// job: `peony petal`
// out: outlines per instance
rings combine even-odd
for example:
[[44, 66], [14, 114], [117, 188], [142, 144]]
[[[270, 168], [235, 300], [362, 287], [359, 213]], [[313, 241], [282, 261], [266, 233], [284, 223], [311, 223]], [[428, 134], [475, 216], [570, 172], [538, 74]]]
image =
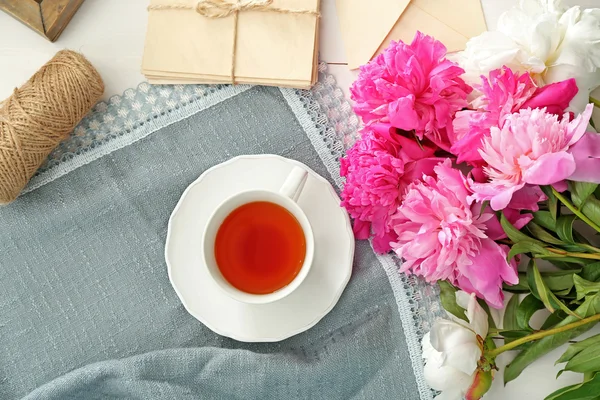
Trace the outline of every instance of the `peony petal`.
[[426, 359], [434, 356], [435, 353], [440, 353], [436, 350], [435, 350], [431, 344], [430, 336], [430, 332], [427, 332], [423, 337], [421, 342], [422, 348], [422, 357]]
[[[436, 395], [435, 400], [463, 400], [464, 398], [465, 392], [454, 387], [441, 393], [437, 396]], [[474, 379], [470, 377], [469, 377], [469, 379]]]
[[477, 363], [481, 356], [481, 352], [474, 332], [468, 328], [455, 322], [446, 320], [438, 320], [435, 323], [430, 334], [431, 342], [434, 349], [442, 353], [443, 357], [443, 361], [442, 365], [455, 368], [470, 376], [477, 368]]
[[600, 75], [597, 71], [591, 72], [579, 65], [561, 64], [550, 66], [544, 75], [544, 80], [547, 84], [567, 80], [565, 79], [575, 78], [579, 90], [570, 103], [569, 109], [578, 113], [583, 112], [586, 106], [589, 102], [589, 98], [590, 92], [600, 84]]
[[393, 231], [382, 236], [377, 236], [373, 237], [373, 241], [372, 242], [374, 251], [379, 254], [385, 254], [391, 251], [392, 247], [391, 248], [391, 243], [397, 240], [397, 235], [395, 235]]
[[569, 124], [568, 128], [571, 135], [569, 145], [574, 145], [584, 136], [586, 132], [594, 110], [594, 104], [588, 104], [585, 109], [583, 113], [579, 115], [573, 120]]
[[466, 310], [466, 315], [469, 321], [469, 323], [474, 332], [483, 338], [486, 338], [489, 329], [488, 322], [488, 315], [479, 304], [475, 294], [469, 294], [463, 291], [457, 291], [455, 295], [456, 299], [458, 305]]
[[521, 108], [546, 108], [548, 112], [553, 114], [562, 115], [569, 106], [570, 103], [577, 94], [579, 90], [575, 78], [569, 79], [544, 86], [538, 89], [535, 93]]
[[390, 123], [395, 127], [407, 131], [413, 131], [419, 127], [419, 117], [415, 110], [415, 96], [410, 94], [409, 96], [397, 99], [397, 100], [389, 104], [389, 115]]
[[518, 185], [506, 188], [499, 189], [497, 193], [490, 199], [490, 205], [494, 211], [498, 211], [506, 208], [512, 199], [513, 194], [524, 186], [524, 184], [520, 184], [522, 185]]
[[[503, 212], [508, 221], [516, 228], [520, 230], [524, 227], [533, 219], [533, 215], [530, 213], [521, 214], [521, 211], [508, 207], [503, 210]], [[491, 239], [489, 232], [486, 232]], [[531, 211], [536, 211], [535, 209]], [[497, 240], [499, 239], [494, 239]]]
[[[485, 212], [481, 216], [485, 216], [489, 215], [491, 217], [485, 223], [486, 228], [485, 232], [488, 237], [493, 240], [498, 240], [506, 238], [506, 234], [503, 229], [495, 213], [493, 213], [488, 207]], [[475, 211], [473, 213], [477, 215]]]
[[575, 172], [576, 164], [573, 156], [567, 152], [557, 152], [544, 154], [534, 161], [531, 166], [526, 169], [523, 173], [523, 181], [529, 184], [538, 185], [550, 185], [568, 178], [570, 176]]
[[454, 321], [440, 319], [436, 320], [430, 333], [431, 343], [434, 349], [443, 353], [457, 346], [476, 342], [475, 332], [464, 325]]
[[557, 182], [553, 184], [552, 183], [552, 187], [560, 193], [564, 192], [568, 190], [568, 183], [566, 180], [562, 180], [564, 181]]
[[444, 367], [442, 354], [438, 353], [427, 358], [424, 368], [424, 376], [427, 382], [432, 389], [440, 391], [449, 395], [458, 396], [456, 397], [447, 397], [447, 399], [458, 400], [462, 400], [463, 393], [470, 387], [473, 381], [472, 377], [452, 367]]
[[356, 238], [360, 240], [364, 240], [369, 238], [371, 233], [371, 224], [368, 222], [359, 220], [355, 220], [353, 224], [353, 230]]
[[458, 279], [458, 286], [465, 291], [475, 293], [486, 301], [491, 306], [495, 308], [503, 308], [503, 299], [502, 286], [503, 282], [514, 284], [518, 283], [518, 276], [516, 270], [516, 264], [510, 264], [506, 261], [507, 251], [492, 240], [488, 239], [481, 241], [481, 246], [478, 253], [471, 259], [472, 265], [464, 265], [460, 267], [461, 274]]
[[585, 182], [600, 183], [600, 174], [597, 173], [600, 169], [600, 134], [592, 133], [586, 133], [571, 149], [571, 153], [575, 159], [576, 167], [575, 171], [569, 178], [569, 180]]
[[[543, 192], [538, 186], [526, 185], [521, 189], [515, 192], [508, 207], [515, 210], [523, 210], [538, 211], [539, 207], [538, 203], [546, 200], [547, 198]], [[511, 223], [516, 226], [513, 220], [510, 219], [507, 214], [507, 217]], [[521, 229], [521, 225], [518, 229]]]
[[471, 342], [454, 346], [450, 349], [444, 352], [444, 361], [443, 366], [452, 367], [468, 375], [472, 375], [477, 369], [478, 362], [482, 356], [482, 352], [479, 344], [476, 339]]
[[468, 82], [475, 83], [479, 83], [481, 75], [486, 74], [491, 71], [506, 66], [515, 66], [516, 58], [520, 51], [519, 45], [508, 36], [501, 32], [495, 31], [489, 31], [469, 40], [466, 47], [465, 51], [458, 54], [459, 65], [465, 69], [465, 78]]

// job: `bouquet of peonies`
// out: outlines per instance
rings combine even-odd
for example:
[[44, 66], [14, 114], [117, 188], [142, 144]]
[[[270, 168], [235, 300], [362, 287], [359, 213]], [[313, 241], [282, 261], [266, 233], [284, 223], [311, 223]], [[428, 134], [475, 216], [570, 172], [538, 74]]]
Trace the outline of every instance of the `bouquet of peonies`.
[[[426, 380], [445, 399], [480, 399], [491, 386], [497, 355], [510, 350], [520, 352], [504, 373], [505, 383], [516, 378], [534, 360], [592, 328], [600, 319], [600, 252], [593, 233], [600, 233], [600, 135], [596, 133], [591, 119], [595, 101], [589, 94], [600, 85], [600, 9], [563, 8], [558, 0], [522, 0], [520, 6], [501, 16], [498, 29], [471, 40], [465, 51], [450, 59], [443, 44], [418, 32], [411, 44], [392, 42], [385, 52], [363, 66], [351, 90], [356, 112], [364, 123], [360, 138], [341, 161], [341, 174], [346, 180], [341, 202], [353, 219], [356, 238], [370, 239], [378, 253], [395, 252], [403, 261], [401, 272], [414, 274], [441, 286], [441, 302], [453, 320], [439, 320], [423, 340]], [[583, 382], [548, 395], [547, 400], [600, 399], [600, 335], [572, 345], [559, 361], [566, 363], [564, 370], [583, 373]], [[495, 326], [484, 310], [504, 308], [504, 291], [516, 293], [507, 303], [502, 329]], [[551, 314], [542, 327], [531, 328], [530, 320], [535, 311], [546, 308]], [[499, 348], [491, 338], [505, 338]], [[583, 397], [582, 393], [593, 393], [598, 397]]]

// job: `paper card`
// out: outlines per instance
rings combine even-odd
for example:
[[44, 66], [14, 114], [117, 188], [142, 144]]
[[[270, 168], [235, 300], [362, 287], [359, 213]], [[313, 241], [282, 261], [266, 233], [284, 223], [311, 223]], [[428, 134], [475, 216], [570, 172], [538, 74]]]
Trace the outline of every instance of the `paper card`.
[[[463, 50], [468, 40], [487, 30], [480, 0], [399, 0], [380, 0], [375, 4], [358, 0], [337, 0], [338, 13], [348, 59], [349, 68], [354, 69], [365, 63], [388, 46], [389, 42], [393, 40], [401, 40], [410, 43], [417, 31], [433, 36], [447, 46], [449, 52]], [[378, 35], [369, 33], [361, 36], [364, 32], [380, 32], [385, 28], [386, 32], [382, 39]]]
[[[191, 9], [181, 10], [158, 10], [150, 11], [146, 45], [142, 69], [144, 73], [155, 78], [161, 75], [168, 79], [178, 77], [203, 81], [230, 82], [232, 65], [234, 58], [236, 82], [260, 83], [267, 82], [303, 82], [302, 87], [310, 86], [316, 76], [316, 66], [318, 38], [318, 16], [311, 14], [295, 14], [294, 10], [319, 11], [319, 0], [274, 0], [271, 6], [288, 12], [261, 10], [239, 12], [236, 33], [234, 17], [208, 18]], [[169, 0], [152, 0], [151, 4], [174, 4]], [[235, 59], [233, 54], [234, 34], [238, 35]], [[187, 0], [186, 4], [195, 5], [196, 1]]]

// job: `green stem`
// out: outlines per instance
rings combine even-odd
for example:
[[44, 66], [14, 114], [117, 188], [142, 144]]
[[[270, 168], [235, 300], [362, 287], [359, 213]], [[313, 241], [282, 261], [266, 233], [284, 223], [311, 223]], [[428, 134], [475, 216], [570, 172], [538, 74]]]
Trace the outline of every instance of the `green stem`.
[[560, 256], [566, 257], [570, 257], [586, 259], [600, 260], [600, 254], [578, 253], [573, 253], [564, 251], [557, 249], [551, 248], [547, 248], [545, 249], [549, 251]]
[[559, 327], [534, 333], [525, 337], [517, 339], [513, 341], [486, 353], [487, 357], [496, 357], [503, 352], [511, 350], [523, 344], [549, 336], [568, 331], [593, 322], [600, 321], [600, 314], [597, 314], [590, 317]]
[[577, 253], [567, 253], [566, 256], [568, 257], [572, 257], [586, 259], [600, 260], [600, 254]]
[[560, 249], [553, 248], [549, 247], [544, 248], [549, 252], [562, 256], [567, 257], [571, 257], [589, 259], [600, 260], [600, 254], [592, 254], [576, 252], [570, 252]]
[[594, 377], [597, 372], [585, 372], [584, 375], [584, 382], [590, 381]]
[[572, 212], [583, 221], [593, 228], [595, 230], [600, 233], [600, 227], [593, 222], [571, 203], [560, 193], [553, 188], [552, 187], [552, 191], [555, 196]]
[[591, 251], [598, 253], [600, 253], [600, 249], [591, 245], [580, 243], [575, 243], [579, 246], [586, 248]]

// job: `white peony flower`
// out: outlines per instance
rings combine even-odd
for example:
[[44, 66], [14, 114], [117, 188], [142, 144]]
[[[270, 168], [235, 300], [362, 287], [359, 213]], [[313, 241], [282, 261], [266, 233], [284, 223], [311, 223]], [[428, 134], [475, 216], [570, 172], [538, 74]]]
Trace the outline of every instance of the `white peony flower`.
[[600, 85], [600, 8], [583, 10], [578, 6], [567, 9], [561, 4], [561, 0], [521, 0], [520, 5], [502, 14], [498, 23], [497, 31], [487, 32], [470, 40], [467, 45], [466, 50], [457, 56], [459, 64], [466, 70], [465, 80], [473, 84], [480, 84], [480, 76], [505, 65], [518, 72], [530, 72], [541, 86], [571, 78], [576, 78], [579, 89], [579, 93], [571, 103], [571, 109], [580, 112], [587, 106], [590, 92]]
[[484, 350], [483, 344], [488, 332], [488, 316], [478, 303], [475, 294], [471, 295], [459, 290], [456, 294], [457, 304], [466, 310], [466, 315], [470, 323], [468, 323], [449, 314], [450, 320], [440, 320], [436, 321], [431, 331], [425, 335], [422, 342], [423, 354], [425, 361], [424, 373], [426, 381], [434, 389], [442, 392], [435, 400], [461, 400], [465, 398], [469, 400], [479, 399], [491, 386], [492, 376], [491, 372], [485, 372], [478, 369]]

